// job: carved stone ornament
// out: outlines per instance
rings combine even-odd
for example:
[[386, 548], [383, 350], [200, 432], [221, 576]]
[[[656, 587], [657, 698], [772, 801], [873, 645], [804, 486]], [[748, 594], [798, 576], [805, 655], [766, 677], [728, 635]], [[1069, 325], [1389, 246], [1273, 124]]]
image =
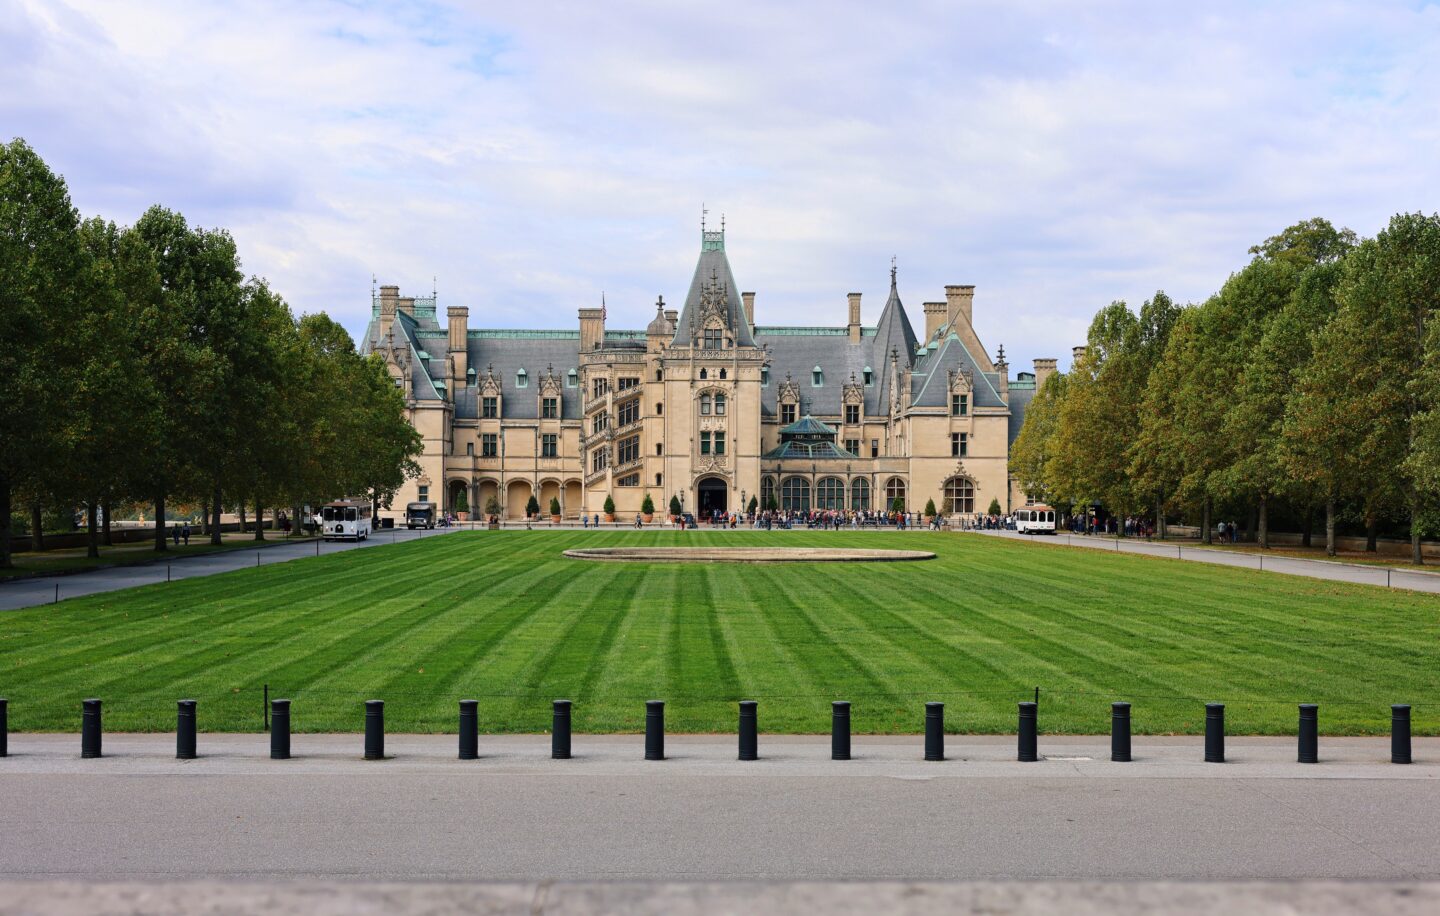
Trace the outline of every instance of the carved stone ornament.
[[487, 365], [485, 374], [478, 379], [478, 386], [481, 395], [488, 396], [498, 396], [501, 392], [501, 387], [500, 382], [493, 372], [493, 365]]

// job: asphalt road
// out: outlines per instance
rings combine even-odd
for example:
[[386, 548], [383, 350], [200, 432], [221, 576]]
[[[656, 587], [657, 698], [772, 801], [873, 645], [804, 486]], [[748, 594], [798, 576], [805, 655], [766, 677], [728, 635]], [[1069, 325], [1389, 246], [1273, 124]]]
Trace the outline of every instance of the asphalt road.
[[1440, 878], [1440, 739], [1419, 739], [1413, 766], [1390, 765], [1387, 740], [1328, 739], [1319, 765], [1295, 764], [1292, 739], [1230, 739], [1228, 764], [1203, 764], [1199, 742], [1182, 738], [1136, 738], [1136, 763], [1114, 764], [1098, 739], [1041, 737], [1045, 761], [1015, 763], [1013, 740], [950, 736], [947, 761], [925, 763], [918, 738], [857, 738], [853, 762], [830, 762], [827, 738], [766, 738], [757, 763], [738, 762], [732, 737], [670, 738], [666, 762], [643, 762], [640, 736], [577, 737], [572, 761], [550, 761], [546, 736], [481, 737], [481, 761], [454, 760], [454, 736], [389, 736], [387, 761], [362, 762], [359, 735], [298, 735], [293, 761], [270, 761], [265, 735], [200, 735], [201, 760], [176, 762], [171, 735], [108, 736], [103, 760], [79, 760], [77, 735], [16, 735], [0, 773], [0, 878], [462, 880], [468, 881], [953, 879], [1194, 880], [1327, 879], [1409, 881]]
[[170, 561], [92, 570], [61, 576], [44, 576], [0, 582], [0, 612], [53, 603], [59, 600], [144, 585], [174, 581], [349, 550], [370, 548], [425, 537], [433, 537], [462, 529], [450, 528], [429, 530], [393, 529], [376, 533], [367, 541], [324, 541], [318, 542], [275, 543], [256, 549], [235, 549], [207, 555], [177, 557]]
[[1028, 535], [1010, 531], [977, 531], [983, 535], [1024, 541], [1037, 544], [1082, 547], [1113, 552], [1129, 553], [1257, 570], [1321, 579], [1371, 585], [1440, 594], [1440, 573], [1400, 568], [1255, 554], [1207, 548], [1200, 545], [1060, 533], [1054, 536]]

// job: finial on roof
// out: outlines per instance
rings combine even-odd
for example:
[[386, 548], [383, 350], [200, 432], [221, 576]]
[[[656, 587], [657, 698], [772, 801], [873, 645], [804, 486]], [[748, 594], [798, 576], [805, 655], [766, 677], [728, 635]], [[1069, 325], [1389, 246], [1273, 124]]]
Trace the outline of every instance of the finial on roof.
[[434, 275], [432, 275], [432, 299], [438, 300], [438, 278]]
[[896, 264], [897, 258], [892, 255], [892, 263], [890, 272], [891, 276], [891, 283], [892, 291], [896, 286], [897, 268]]
[[705, 207], [702, 201], [702, 217], [701, 221], [702, 235], [706, 229], [706, 216], [708, 212]]
[[1005, 351], [1003, 343], [999, 345], [997, 358], [996, 360], [997, 364], [1005, 364]]
[[723, 233], [725, 229], [725, 215], [722, 210], [721, 223], [721, 232]]

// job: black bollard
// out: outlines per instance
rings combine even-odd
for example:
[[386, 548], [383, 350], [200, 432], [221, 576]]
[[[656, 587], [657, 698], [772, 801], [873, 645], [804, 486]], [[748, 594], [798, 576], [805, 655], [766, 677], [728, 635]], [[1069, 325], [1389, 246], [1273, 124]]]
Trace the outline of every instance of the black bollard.
[[177, 747], [176, 755], [177, 759], [189, 760], [197, 758], [196, 745], [196, 700], [179, 700], [177, 706]]
[[1037, 704], [1031, 701], [1019, 702], [1018, 719], [1018, 750], [1017, 759], [1021, 762], [1033, 762], [1038, 761], [1037, 714]]
[[83, 700], [82, 727], [82, 758], [98, 758], [102, 756], [102, 738], [101, 699], [92, 699]]
[[1298, 763], [1318, 763], [1318, 706], [1314, 704], [1299, 704], [1298, 744]]
[[1129, 703], [1123, 702], [1113, 702], [1112, 706], [1111, 761], [1116, 762], [1128, 762], [1132, 761], [1131, 746], [1131, 707]]
[[757, 705], [756, 701], [740, 701], [739, 709], [738, 759], [742, 761], [753, 761], [758, 759], [758, 742]]
[[572, 701], [563, 699], [552, 701], [552, 759], [570, 759], [572, 755], [571, 749], [572, 719]]
[[458, 759], [465, 760], [473, 760], [478, 758], [478, 701], [472, 699], [460, 700], [459, 707], [459, 724]]
[[1412, 760], [1411, 735], [1411, 708], [1408, 704], [1392, 705], [1392, 751], [1391, 755], [1392, 763], [1399, 764], [1410, 764]]
[[0, 757], [4, 757], [8, 756], [8, 699], [0, 696]]
[[944, 704], [940, 702], [926, 702], [925, 721], [925, 747], [924, 760], [929, 761], [944, 761], [944, 735], [943, 728]]
[[290, 735], [290, 699], [276, 699], [271, 701], [270, 726], [270, 759], [287, 759], [291, 758]]
[[365, 704], [364, 760], [379, 760], [384, 758], [384, 702], [380, 700], [367, 700]]
[[664, 760], [664, 701], [658, 700], [651, 700], [646, 703], [645, 760]]
[[1206, 705], [1206, 713], [1204, 755], [1205, 762], [1221, 763], [1225, 762], [1225, 741], [1224, 704], [1210, 703]]
[[850, 703], [846, 701], [833, 701], [832, 706], [832, 760], [851, 760], [851, 752]]

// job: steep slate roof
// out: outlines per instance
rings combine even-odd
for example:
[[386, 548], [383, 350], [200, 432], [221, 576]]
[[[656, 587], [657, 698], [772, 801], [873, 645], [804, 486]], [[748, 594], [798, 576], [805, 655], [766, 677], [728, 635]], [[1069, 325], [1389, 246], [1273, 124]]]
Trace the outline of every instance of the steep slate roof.
[[[842, 411], [843, 385], [849, 381], [852, 371], [858, 383], [863, 381], [865, 367], [875, 369], [874, 384], [864, 389], [866, 413], [879, 413], [879, 366], [875, 364], [872, 354], [874, 338], [872, 329], [865, 329], [859, 344], [850, 344], [847, 328], [804, 328], [756, 327], [756, 342], [770, 349], [769, 383], [761, 391], [762, 415], [769, 417], [777, 415], [778, 389], [788, 374], [799, 388], [803, 412], [825, 416], [839, 416]], [[817, 365], [822, 369], [823, 383], [819, 388], [812, 385], [812, 372]]]
[[698, 332], [702, 289], [705, 284], [715, 281], [723, 284], [725, 288], [728, 324], [734, 330], [736, 346], [754, 346], [754, 341], [731, 269], [724, 251], [724, 230], [718, 232], [702, 231], [702, 250], [672, 340], [672, 346], [689, 345], [690, 323], [693, 316]]
[[[890, 379], [889, 370], [892, 350], [897, 351], [901, 368], [909, 368], [914, 362], [917, 338], [898, 295], [896, 272], [892, 266], [889, 297], [877, 323], [872, 356], [881, 364], [871, 363], [876, 373], [876, 396], [877, 412], [888, 412]], [[872, 408], [867, 397], [866, 409], [869, 414]], [[879, 405], [885, 405], [885, 411], [878, 411]]]
[[1006, 405], [998, 393], [999, 378], [997, 373], [981, 371], [977, 362], [953, 331], [942, 340], [928, 344], [924, 352], [917, 357], [912, 375], [912, 405], [922, 407], [947, 407], [949, 397], [948, 386], [950, 370], [969, 372], [973, 379], [972, 403], [978, 407], [1002, 407]]

